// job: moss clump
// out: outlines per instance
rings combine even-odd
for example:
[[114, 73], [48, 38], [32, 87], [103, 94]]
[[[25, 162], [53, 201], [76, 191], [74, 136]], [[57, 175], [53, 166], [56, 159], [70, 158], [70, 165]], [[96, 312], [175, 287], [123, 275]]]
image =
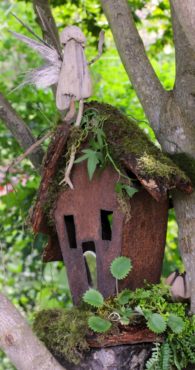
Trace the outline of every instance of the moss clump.
[[86, 340], [86, 335], [89, 330], [87, 322], [89, 316], [89, 312], [85, 309], [75, 307], [66, 310], [62, 309], [57, 309], [43, 310], [36, 314], [35, 321], [34, 320], [33, 328], [40, 340], [44, 342], [44, 343], [51, 353], [59, 359], [63, 361], [64, 359], [75, 364], [78, 364], [82, 358], [82, 354], [88, 350], [89, 348], [88, 344]]

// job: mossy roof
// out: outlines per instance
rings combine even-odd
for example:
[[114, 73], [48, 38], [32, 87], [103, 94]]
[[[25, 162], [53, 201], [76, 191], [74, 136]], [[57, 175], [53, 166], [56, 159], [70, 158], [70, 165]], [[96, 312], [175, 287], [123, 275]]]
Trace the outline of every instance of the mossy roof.
[[[110, 152], [113, 158], [127, 174], [133, 173], [150, 194], [157, 200], [165, 199], [167, 196], [167, 191], [174, 188], [177, 188], [189, 194], [192, 190], [192, 186], [189, 178], [173, 161], [151, 142], [148, 137], [139, 127], [136, 122], [126, 116], [114, 107], [108, 104], [95, 102], [85, 103], [85, 115], [91, 109], [95, 110], [103, 119], [103, 129], [105, 133]], [[70, 137], [71, 127], [64, 123], [60, 123], [57, 127], [49, 146], [44, 165], [42, 179], [32, 217], [33, 228], [35, 232], [46, 231], [48, 228], [45, 215], [45, 205], [48, 200], [52, 202], [51, 189], [55, 182], [55, 197], [60, 189], [58, 176], [60, 167], [65, 168], [65, 155], [67, 151], [67, 144]]]
[[138, 125], [135, 121], [126, 116], [116, 108], [108, 104], [95, 102], [86, 104], [86, 109], [95, 109], [104, 117], [104, 124], [103, 128], [106, 135], [106, 139], [114, 159], [120, 163], [124, 170], [133, 172], [145, 188], [150, 192], [152, 196], [158, 200], [167, 194], [167, 190], [177, 188], [188, 193], [192, 191], [191, 181], [187, 175], [164, 153], [155, 145], [150, 140], [146, 134]]

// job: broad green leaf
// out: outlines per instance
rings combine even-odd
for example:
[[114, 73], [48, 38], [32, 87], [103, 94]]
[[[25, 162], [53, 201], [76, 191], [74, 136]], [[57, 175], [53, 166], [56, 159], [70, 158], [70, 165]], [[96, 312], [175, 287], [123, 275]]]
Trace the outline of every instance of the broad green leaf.
[[111, 265], [110, 269], [113, 276], [115, 278], [118, 280], [124, 279], [129, 273], [131, 271], [132, 267], [131, 261], [129, 258], [122, 256], [115, 259], [114, 260], [111, 264]]
[[178, 334], [182, 332], [184, 328], [185, 323], [184, 322], [182, 318], [174, 314], [170, 314], [168, 319], [167, 324], [171, 329], [174, 333]]
[[155, 333], [159, 334], [163, 333], [166, 329], [166, 322], [162, 316], [160, 314], [156, 313], [152, 313], [152, 314], [148, 316], [147, 321], [147, 325], [149, 329]]
[[88, 324], [90, 328], [91, 329], [95, 332], [99, 333], [103, 333], [109, 330], [111, 326], [111, 322], [107, 320], [103, 319], [98, 316], [91, 316], [88, 320]]
[[86, 291], [83, 297], [84, 302], [85, 302], [97, 308], [102, 307], [104, 303], [104, 299], [101, 293], [98, 291], [94, 289], [90, 289]]
[[88, 159], [87, 165], [88, 171], [89, 179], [92, 180], [92, 178], [98, 163], [99, 163], [99, 161], [96, 155], [96, 152], [92, 152], [95, 154], [89, 156]]
[[127, 304], [131, 298], [132, 296], [132, 292], [130, 290], [126, 289], [124, 290], [120, 293], [119, 294], [117, 298], [117, 301], [122, 305]]

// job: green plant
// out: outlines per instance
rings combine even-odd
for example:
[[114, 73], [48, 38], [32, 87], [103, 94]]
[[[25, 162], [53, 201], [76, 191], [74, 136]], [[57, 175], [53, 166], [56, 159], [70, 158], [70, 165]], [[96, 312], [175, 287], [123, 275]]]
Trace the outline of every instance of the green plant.
[[[171, 370], [173, 366], [178, 370], [182, 370], [190, 363], [195, 363], [195, 317], [188, 316], [188, 305], [183, 303], [173, 302], [170, 294], [169, 287], [162, 284], [157, 285], [147, 285], [143, 288], [140, 288], [133, 291], [126, 289], [116, 294], [116, 296], [105, 300], [99, 291], [92, 289], [88, 290], [83, 297], [84, 302], [93, 307], [93, 311], [88, 319], [88, 325], [90, 329], [97, 333], [102, 334], [108, 332], [112, 333], [117, 324], [124, 325], [137, 324], [147, 326], [151, 331], [158, 335], [163, 335], [162, 340], [164, 339], [163, 343], [156, 343], [152, 351], [151, 357], [146, 364], [146, 370]], [[117, 258], [111, 263], [110, 270], [113, 276], [117, 281], [126, 277], [132, 268], [131, 261], [126, 257], [121, 256]]]
[[[90, 137], [88, 148], [82, 149], [83, 154], [74, 161], [74, 163], [79, 163], [86, 160], [87, 162], [88, 175], [90, 180], [92, 180], [95, 171], [98, 165], [103, 170], [109, 162], [114, 168], [119, 175], [119, 179], [123, 178], [125, 183], [118, 181], [115, 188], [116, 192], [121, 194], [124, 193], [131, 197], [139, 190], [132, 186], [131, 181], [128, 176], [127, 176], [120, 170], [110, 154], [109, 148], [106, 140], [106, 136], [103, 127], [104, 121], [106, 120], [106, 116], [102, 118], [95, 110], [89, 109], [85, 113], [82, 120], [82, 128], [84, 131], [82, 142], [90, 133]], [[76, 147], [78, 148], [78, 144]]]

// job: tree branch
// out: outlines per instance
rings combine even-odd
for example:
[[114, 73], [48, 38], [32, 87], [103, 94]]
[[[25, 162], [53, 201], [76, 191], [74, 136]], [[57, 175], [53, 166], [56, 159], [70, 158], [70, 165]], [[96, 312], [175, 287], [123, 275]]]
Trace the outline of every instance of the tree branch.
[[[2, 119], [7, 127], [12, 133], [15, 138], [18, 142], [22, 149], [26, 150], [27, 149], [36, 141], [27, 125], [25, 123], [18, 115], [11, 105], [1, 93], [0, 94], [0, 119]], [[40, 148], [36, 148], [38, 149], [31, 154], [30, 153], [29, 157], [34, 167], [39, 169], [41, 165], [42, 160], [44, 153], [42, 149]]]
[[33, 5], [35, 13], [37, 17], [37, 21], [41, 28], [43, 36], [43, 38], [61, 54], [61, 46], [59, 38], [58, 30], [53, 16], [51, 10], [49, 2], [49, 0], [33, 0]]
[[177, 14], [178, 19], [181, 24], [186, 36], [194, 50], [195, 50], [195, 39], [194, 34], [195, 36], [195, 4], [194, 0], [170, 0], [170, 2], [174, 8]]
[[6, 354], [11, 361], [18, 370], [33, 370], [37, 369], [42, 370], [46, 370], [50, 369], [55, 370], [60, 370], [64, 369], [54, 358], [51, 354], [46, 348], [38, 339], [33, 333], [25, 320], [22, 316], [11, 303], [4, 295], [0, 293], [0, 347]]
[[146, 54], [144, 46], [137, 30], [128, 4], [126, 0], [101, 0], [104, 12], [109, 22], [115, 41], [119, 53], [127, 73], [135, 89], [146, 114], [154, 130], [158, 133], [159, 127], [159, 117], [161, 109], [161, 105], [167, 93], [163, 88], [154, 71]]

